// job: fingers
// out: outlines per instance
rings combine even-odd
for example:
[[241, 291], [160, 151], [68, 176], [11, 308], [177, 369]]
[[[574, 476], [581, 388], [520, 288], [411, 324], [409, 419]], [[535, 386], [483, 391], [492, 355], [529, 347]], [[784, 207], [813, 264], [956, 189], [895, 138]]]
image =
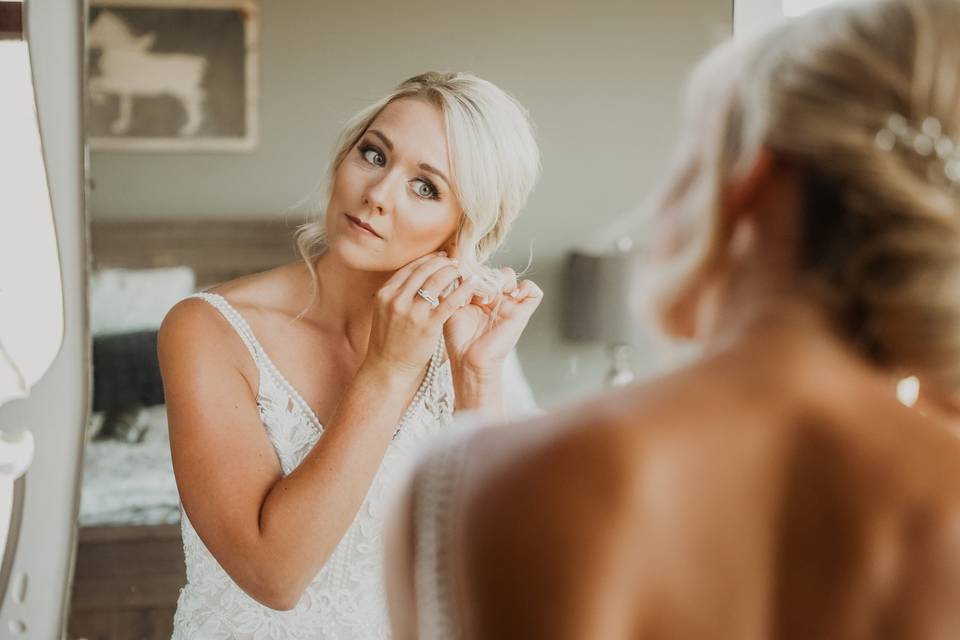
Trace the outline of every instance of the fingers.
[[478, 281], [474, 276], [462, 281], [461, 285], [446, 297], [442, 299], [440, 306], [434, 311], [435, 315], [441, 322], [445, 322], [454, 312], [468, 304], [476, 291], [476, 286]]
[[531, 280], [523, 280], [518, 285], [516, 289], [505, 297], [501, 306], [501, 312], [505, 315], [514, 315], [517, 313], [531, 315], [536, 309], [542, 301], [544, 295], [542, 289]]
[[499, 284], [499, 291], [492, 295], [487, 295], [477, 294], [477, 302], [480, 306], [489, 307], [495, 306], [502, 294], [508, 294], [516, 290], [517, 286], [517, 277], [516, 272], [511, 268], [505, 267], [497, 270]]
[[436, 296], [453, 280], [459, 275], [456, 261], [445, 257], [436, 257], [419, 265], [410, 273], [406, 280], [396, 291], [396, 297], [401, 300], [407, 299], [412, 300], [417, 293], [418, 289], [423, 289]]
[[457, 266], [450, 265], [440, 269], [429, 276], [421, 287], [440, 299], [448, 296], [455, 290], [457, 282], [462, 276]]
[[498, 270], [501, 275], [501, 283], [500, 292], [503, 293], [508, 294], [516, 290], [518, 286], [517, 275], [513, 268], [505, 267]]
[[446, 253], [441, 251], [424, 255], [417, 259], [410, 262], [399, 269], [388, 279], [381, 289], [381, 291], [395, 291], [403, 285], [415, 270], [429, 262], [436, 259], [445, 257]]
[[524, 280], [519, 282], [515, 290], [508, 295], [515, 300], [522, 301], [530, 299], [540, 300], [543, 296], [543, 291], [536, 283], [531, 280]]

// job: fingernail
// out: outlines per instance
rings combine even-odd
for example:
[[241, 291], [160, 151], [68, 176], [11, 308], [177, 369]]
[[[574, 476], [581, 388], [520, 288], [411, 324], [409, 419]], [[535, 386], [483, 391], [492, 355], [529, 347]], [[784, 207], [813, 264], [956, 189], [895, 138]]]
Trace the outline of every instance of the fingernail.
[[438, 251], [437, 254], [439, 256], [445, 256], [447, 255], [446, 252], [441, 250], [442, 251]]

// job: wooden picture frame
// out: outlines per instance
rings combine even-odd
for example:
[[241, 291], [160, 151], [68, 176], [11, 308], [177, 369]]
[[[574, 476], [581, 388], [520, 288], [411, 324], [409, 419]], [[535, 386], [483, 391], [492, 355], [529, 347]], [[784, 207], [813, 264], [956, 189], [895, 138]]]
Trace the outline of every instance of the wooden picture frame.
[[259, 12], [257, 0], [91, 0], [87, 21], [86, 123], [90, 147], [96, 151], [251, 151], [258, 142], [258, 98]]

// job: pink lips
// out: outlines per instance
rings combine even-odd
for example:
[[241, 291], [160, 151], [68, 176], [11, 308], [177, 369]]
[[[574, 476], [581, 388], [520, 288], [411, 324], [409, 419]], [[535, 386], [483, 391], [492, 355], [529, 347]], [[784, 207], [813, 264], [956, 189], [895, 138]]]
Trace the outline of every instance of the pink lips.
[[354, 225], [369, 232], [370, 233], [375, 236], [382, 239], [382, 237], [368, 224], [348, 214], [345, 214], [349, 221]]

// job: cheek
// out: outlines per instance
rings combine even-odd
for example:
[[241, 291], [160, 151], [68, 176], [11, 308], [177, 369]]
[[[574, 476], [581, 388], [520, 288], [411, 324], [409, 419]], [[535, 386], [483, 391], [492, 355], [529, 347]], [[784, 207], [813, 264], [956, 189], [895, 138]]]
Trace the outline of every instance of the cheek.
[[351, 171], [346, 160], [335, 172], [330, 187], [330, 205], [345, 206], [350, 194], [358, 192], [362, 187], [356, 171]]
[[[459, 219], [459, 212], [446, 207], [435, 206], [430, 203], [414, 208], [410, 215], [400, 217], [399, 223], [401, 232], [408, 244], [414, 245], [427, 251], [433, 250], [445, 242], [456, 230]], [[419, 211], [420, 207], [425, 207]]]

